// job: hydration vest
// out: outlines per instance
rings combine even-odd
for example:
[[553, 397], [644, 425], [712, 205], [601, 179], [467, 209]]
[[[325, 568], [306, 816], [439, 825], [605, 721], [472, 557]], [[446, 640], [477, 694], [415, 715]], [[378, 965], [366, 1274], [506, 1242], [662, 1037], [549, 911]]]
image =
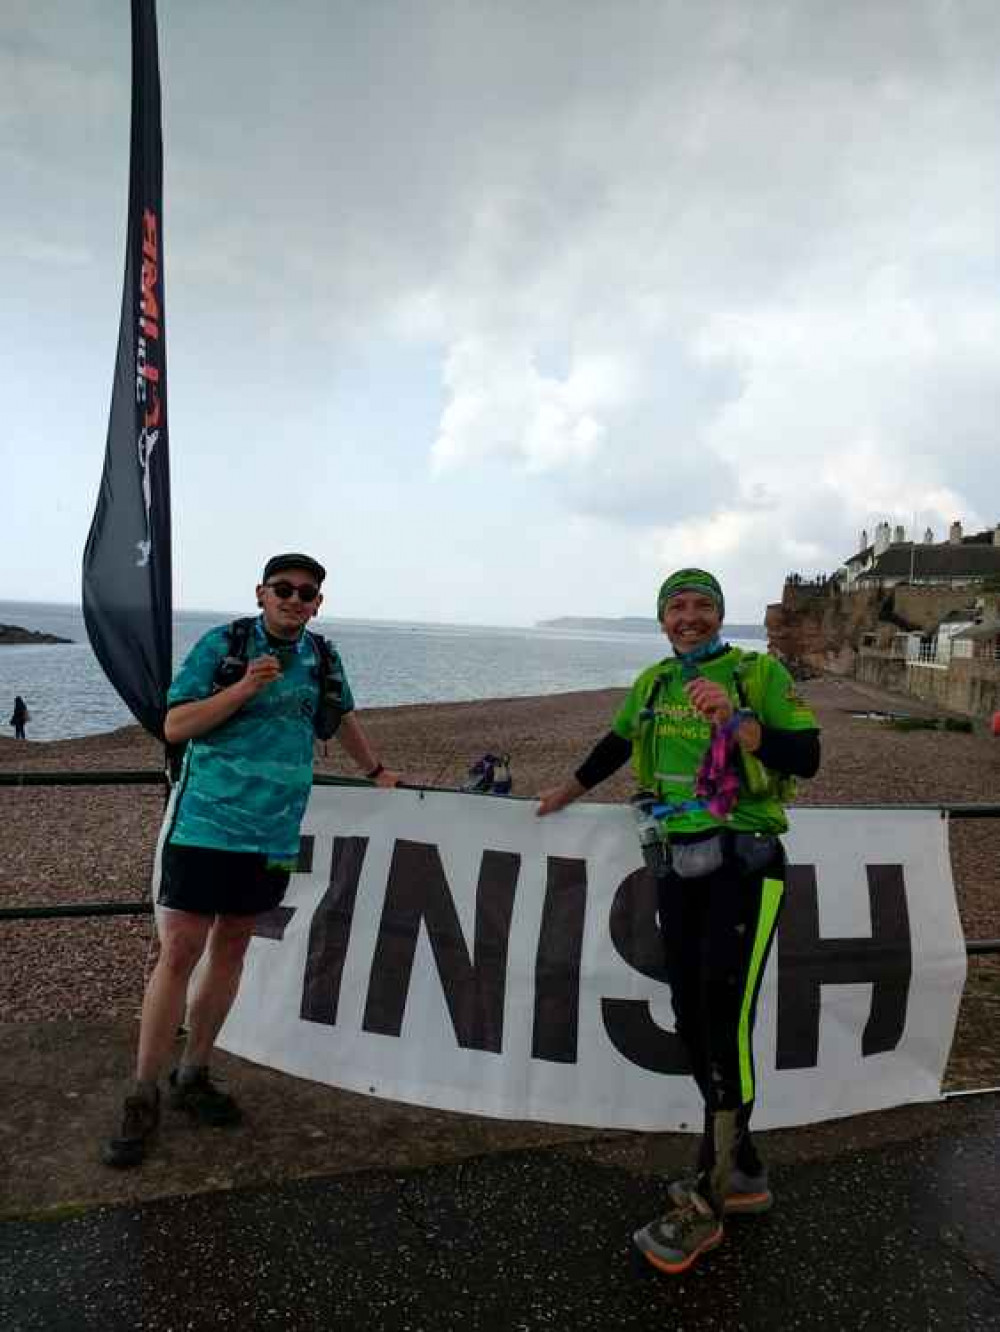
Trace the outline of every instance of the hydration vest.
[[[633, 762], [640, 787], [645, 790], [656, 790], [657, 784], [655, 706], [659, 696], [684, 672], [681, 663], [667, 659], [654, 680], [642, 710], [639, 715], [640, 731], [633, 743]], [[771, 771], [755, 756], [740, 746], [739, 750], [741, 785], [749, 795], [756, 797], [774, 797], [782, 803], [789, 801], [795, 793], [794, 778]], [[749, 709], [759, 716], [764, 702], [764, 664], [768, 659], [766, 654], [742, 652], [733, 669], [733, 682], [740, 707]]]
[[[326, 639], [322, 635], [306, 630], [316, 656], [319, 670], [319, 698], [313, 720], [314, 733], [319, 740], [327, 740], [335, 734], [345, 713], [343, 705], [343, 679], [335, 669], [333, 653]], [[257, 621], [255, 617], [246, 617], [232, 621], [227, 627], [227, 652], [217, 666], [213, 679], [213, 694], [238, 682], [245, 674], [249, 658], [249, 646]], [[167, 744], [167, 769], [169, 780], [173, 783], [179, 775], [183, 756], [189, 742], [176, 745]]]
[[[334, 667], [334, 656], [326, 639], [322, 635], [306, 630], [306, 636], [311, 642], [319, 664], [319, 699], [313, 723], [316, 737], [325, 741], [335, 734], [345, 713], [343, 705], [343, 680]], [[227, 655], [219, 662], [213, 681], [213, 693], [230, 686], [242, 678], [247, 669], [250, 640], [257, 622], [253, 616], [234, 620], [227, 628], [228, 640]]]

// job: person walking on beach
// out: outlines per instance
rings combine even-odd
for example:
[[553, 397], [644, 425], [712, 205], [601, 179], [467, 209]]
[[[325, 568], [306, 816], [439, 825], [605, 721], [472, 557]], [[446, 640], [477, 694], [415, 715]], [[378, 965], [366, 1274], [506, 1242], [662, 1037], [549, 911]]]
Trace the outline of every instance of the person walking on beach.
[[[314, 733], [324, 715], [352, 760], [380, 787], [395, 786], [399, 778], [379, 761], [356, 715], [351, 691], [337, 652], [304, 631], [321, 606], [325, 568], [308, 555], [280, 554], [268, 560], [256, 591], [259, 619], [215, 628], [197, 642], [178, 671], [168, 694], [165, 733], [168, 744], [188, 744], [163, 828], [158, 920], [160, 954], [144, 996], [134, 1083], [125, 1097], [120, 1128], [102, 1147], [105, 1163], [121, 1168], [141, 1164], [160, 1119], [159, 1081], [186, 1009], [189, 1033], [179, 1065], [169, 1077], [169, 1100], [197, 1122], [221, 1127], [241, 1121], [239, 1103], [212, 1080], [208, 1069], [216, 1037], [235, 999], [245, 956], [258, 914], [279, 905], [298, 857], [300, 826], [311, 790]], [[232, 656], [232, 634], [240, 623], [249, 629], [242, 660]], [[191, 975], [201, 958], [202, 963], [189, 996]]]
[[721, 641], [725, 597], [716, 577], [702, 569], [688, 568], [671, 573], [658, 592], [657, 617], [674, 653], [641, 673], [605, 735], [568, 781], [541, 794], [538, 815], [550, 815], [583, 795], [631, 759], [641, 791], [632, 801], [645, 827], [644, 852], [657, 877], [659, 923], [677, 1030], [686, 1047], [704, 1106], [704, 1128], [693, 1176], [668, 1184], [668, 1211], [635, 1233], [634, 1244], [650, 1265], [678, 1275], [722, 1240], [724, 1213], [766, 1211], [774, 1201], [748, 1126], [755, 1098], [752, 1038], [758, 994], [783, 899], [785, 859], [779, 835], [788, 828], [784, 808], [794, 776], [811, 777], [821, 758], [816, 718], [797, 696], [789, 673], [772, 655], [744, 652]]
[[9, 723], [14, 729], [16, 740], [26, 740], [25, 724], [30, 720], [30, 714], [22, 696], [16, 695], [12, 715]]

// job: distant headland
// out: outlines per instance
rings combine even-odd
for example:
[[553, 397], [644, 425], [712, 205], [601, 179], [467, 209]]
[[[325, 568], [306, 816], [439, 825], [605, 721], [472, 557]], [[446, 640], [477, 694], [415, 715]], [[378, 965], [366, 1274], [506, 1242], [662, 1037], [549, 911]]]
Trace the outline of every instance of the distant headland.
[[[629, 616], [609, 618], [564, 616], [536, 622], [536, 627], [571, 630], [600, 630], [606, 632], [618, 632], [658, 634], [661, 630], [652, 617]], [[724, 636], [735, 638], [767, 640], [767, 630], [763, 624], [735, 624], [727, 621], [724, 626]]]
[[0, 624], [0, 646], [9, 645], [17, 645], [71, 643], [73, 640], [38, 631], [30, 630], [15, 625]]

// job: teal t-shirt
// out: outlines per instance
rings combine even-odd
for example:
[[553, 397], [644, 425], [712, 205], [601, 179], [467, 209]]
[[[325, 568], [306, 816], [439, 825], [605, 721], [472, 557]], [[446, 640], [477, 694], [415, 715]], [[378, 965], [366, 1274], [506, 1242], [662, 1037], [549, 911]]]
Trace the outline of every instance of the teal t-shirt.
[[[633, 762], [640, 785], [653, 790], [663, 803], [678, 804], [693, 799], [696, 775], [711, 739], [711, 725], [689, 701], [679, 663], [669, 658], [642, 671], [611, 725], [615, 733], [633, 743]], [[698, 664], [698, 674], [725, 687], [735, 706], [740, 706], [735, 674], [740, 667], [747, 699], [764, 725], [785, 730], [817, 729], [817, 719], [796, 692], [794, 682], [784, 666], [769, 654], [747, 654], [731, 646], [721, 654]], [[726, 825], [740, 830], [779, 833], [788, 827], [782, 801], [774, 791], [751, 792], [744, 782]], [[680, 811], [667, 817], [666, 831], [688, 834], [723, 825], [705, 809]], [[658, 676], [663, 681], [653, 703], [653, 719], [641, 718]]]
[[[220, 726], [188, 743], [171, 808], [170, 841], [174, 844], [244, 852], [258, 852], [280, 862], [294, 862], [298, 854], [300, 825], [312, 787], [314, 720], [319, 698], [320, 663], [317, 650], [305, 633], [285, 653], [282, 674]], [[218, 665], [228, 652], [227, 625], [210, 630], [194, 645], [177, 674], [168, 693], [167, 708], [210, 697]], [[259, 618], [248, 641], [248, 658], [276, 651]], [[342, 681], [343, 712], [353, 711], [354, 701], [339, 656], [330, 644], [333, 668]]]

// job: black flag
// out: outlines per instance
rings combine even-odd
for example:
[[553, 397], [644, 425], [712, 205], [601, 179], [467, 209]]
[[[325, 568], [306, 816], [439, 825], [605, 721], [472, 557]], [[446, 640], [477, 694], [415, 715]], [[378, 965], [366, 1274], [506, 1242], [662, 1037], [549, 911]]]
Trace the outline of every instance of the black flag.
[[171, 672], [172, 597], [162, 214], [162, 142], [155, 0], [132, 0], [132, 93], [130, 171], [125, 273], [121, 320], [103, 475], [83, 560], [83, 611], [91, 645], [108, 679], [143, 726], [160, 737]]

